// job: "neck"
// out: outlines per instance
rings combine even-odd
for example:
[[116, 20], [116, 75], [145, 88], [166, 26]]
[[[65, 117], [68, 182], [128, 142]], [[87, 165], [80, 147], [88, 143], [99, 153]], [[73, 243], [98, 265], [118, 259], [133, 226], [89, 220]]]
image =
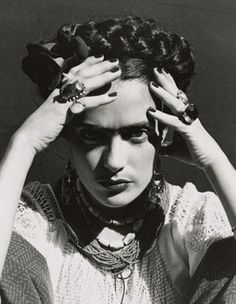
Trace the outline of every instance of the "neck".
[[143, 203], [147, 200], [148, 192], [146, 188], [136, 199], [132, 201], [128, 204], [124, 206], [115, 208], [109, 207], [108, 207], [104, 205], [93, 197], [81, 183], [81, 189], [83, 192], [84, 197], [88, 203], [92, 206], [96, 207], [100, 212], [110, 217], [115, 218], [120, 218], [130, 216], [142, 211]]

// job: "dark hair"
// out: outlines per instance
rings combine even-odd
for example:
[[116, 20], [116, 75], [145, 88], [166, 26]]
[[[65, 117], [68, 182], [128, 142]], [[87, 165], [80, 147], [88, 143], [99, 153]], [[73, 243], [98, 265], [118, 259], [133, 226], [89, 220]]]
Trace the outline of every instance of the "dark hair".
[[[176, 82], [179, 88], [185, 91], [190, 83], [190, 79], [194, 73], [194, 59], [188, 42], [181, 36], [169, 33], [161, 29], [154, 20], [133, 16], [120, 18], [108, 19], [98, 22], [90, 21], [84, 24], [66, 25], [62, 26], [58, 31], [57, 36], [51, 43], [45, 45], [45, 42], [38, 44], [29, 44], [27, 47], [29, 54], [23, 59], [22, 68], [27, 75], [35, 82], [39, 85], [41, 93], [45, 97], [56, 87], [60, 85], [61, 76], [61, 72], [66, 72], [72, 67], [84, 60], [87, 56], [94, 55], [103, 54], [105, 59], [112, 58], [118, 58], [120, 62], [122, 80], [133, 79], [140, 79], [148, 83], [153, 77], [153, 68], [164, 69], [172, 75]], [[58, 66], [52, 58], [63, 57], [65, 61], [62, 67]]]

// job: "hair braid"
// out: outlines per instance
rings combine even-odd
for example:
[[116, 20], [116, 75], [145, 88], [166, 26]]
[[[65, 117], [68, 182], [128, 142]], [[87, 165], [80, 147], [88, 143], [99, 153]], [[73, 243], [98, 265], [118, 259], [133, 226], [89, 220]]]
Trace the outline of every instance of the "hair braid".
[[[67, 62], [67, 70], [82, 61], [89, 55], [94, 55], [103, 54], [106, 59], [117, 57], [119, 59], [122, 72], [121, 79], [141, 79], [147, 82], [153, 79], [153, 67], [160, 69], [164, 68], [167, 72], [171, 73], [179, 88], [185, 91], [194, 73], [194, 59], [188, 42], [182, 37], [176, 34], [169, 33], [160, 28], [154, 20], [150, 19], [146, 19], [136, 16], [128, 16], [123, 18], [106, 19], [100, 22], [89, 21], [89, 22], [82, 24], [65, 25], [58, 30], [57, 37], [52, 41], [56, 44], [51, 51], [46, 50], [44, 55], [54, 57], [63, 57]], [[46, 59], [41, 57], [38, 65], [36, 59], [35, 44], [33, 48], [28, 48], [29, 54], [23, 61], [23, 70], [30, 76], [32, 80], [38, 83], [43, 92], [52, 90], [53, 75], [52, 71], [58, 74], [58, 70], [53, 62], [47, 70], [47, 65], [49, 66], [48, 58], [43, 66], [42, 61]], [[81, 38], [88, 47], [88, 52], [84, 51], [81, 53], [75, 51], [81, 43]], [[38, 52], [42, 54], [42, 43], [38, 48]], [[48, 74], [47, 81], [42, 76]], [[57, 85], [61, 77], [57, 77]], [[35, 51], [30, 53], [29, 49], [33, 49]]]

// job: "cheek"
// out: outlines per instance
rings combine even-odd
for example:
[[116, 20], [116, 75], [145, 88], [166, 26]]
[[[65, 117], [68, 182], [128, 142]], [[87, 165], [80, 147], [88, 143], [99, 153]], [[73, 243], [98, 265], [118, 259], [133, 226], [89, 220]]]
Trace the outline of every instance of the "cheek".
[[102, 157], [102, 156], [104, 149], [103, 147], [101, 147], [93, 149], [86, 153], [86, 160], [88, 163], [91, 169], [94, 171], [101, 161]]
[[134, 149], [130, 159], [130, 163], [131, 163], [135, 170], [140, 170], [139, 174], [143, 174], [141, 175], [146, 178], [149, 177], [152, 173], [153, 169], [153, 165], [155, 156], [155, 149], [153, 145], [149, 142], [148, 142]]
[[103, 148], [101, 147], [97, 148], [88, 150], [79, 148], [74, 148], [73, 151], [73, 159], [76, 164], [76, 167], [80, 170], [84, 169], [88, 170], [89, 169], [93, 171], [98, 165], [101, 158], [101, 156], [103, 152]]

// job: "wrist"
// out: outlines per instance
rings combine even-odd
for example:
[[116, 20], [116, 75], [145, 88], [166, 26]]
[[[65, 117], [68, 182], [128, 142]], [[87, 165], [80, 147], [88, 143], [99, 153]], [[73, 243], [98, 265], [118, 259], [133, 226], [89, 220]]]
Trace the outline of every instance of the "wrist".
[[31, 161], [33, 161], [33, 159], [35, 156], [37, 152], [30, 144], [28, 138], [21, 132], [17, 131], [12, 137], [9, 145], [12, 151], [14, 151], [20, 155], [22, 155]]
[[207, 174], [211, 172], [217, 171], [222, 169], [223, 168], [228, 165], [229, 161], [227, 157], [224, 152], [220, 149], [221, 150], [216, 153], [215, 151], [214, 156], [213, 155], [207, 165], [203, 168], [203, 171]]

